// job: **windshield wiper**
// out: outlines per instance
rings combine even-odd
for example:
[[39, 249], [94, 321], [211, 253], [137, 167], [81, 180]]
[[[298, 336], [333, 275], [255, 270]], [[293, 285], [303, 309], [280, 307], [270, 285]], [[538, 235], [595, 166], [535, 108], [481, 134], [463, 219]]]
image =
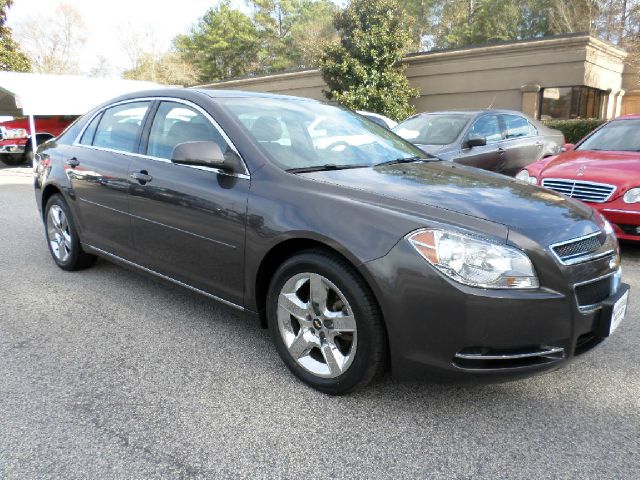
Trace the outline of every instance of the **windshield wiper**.
[[421, 156], [401, 157], [396, 159], [383, 162], [374, 165], [375, 167], [388, 165], [408, 163], [438, 161], [441, 159], [429, 154], [424, 154], [427, 156]]
[[325, 165], [312, 166], [287, 169], [286, 171], [290, 173], [304, 173], [321, 171], [338, 170], [369, 167], [371, 165], [363, 164], [323, 164]]

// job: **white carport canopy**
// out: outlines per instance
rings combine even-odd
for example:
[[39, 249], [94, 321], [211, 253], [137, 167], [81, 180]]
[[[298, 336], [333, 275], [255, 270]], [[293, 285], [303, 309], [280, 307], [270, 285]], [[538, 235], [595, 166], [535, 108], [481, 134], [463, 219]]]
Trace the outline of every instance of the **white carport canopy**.
[[30, 129], [34, 153], [36, 150], [34, 116], [81, 115], [103, 102], [123, 94], [149, 89], [162, 88], [157, 83], [130, 80], [95, 78], [67, 75], [52, 75], [10, 72], [0, 72], [0, 115], [19, 117], [29, 117]]

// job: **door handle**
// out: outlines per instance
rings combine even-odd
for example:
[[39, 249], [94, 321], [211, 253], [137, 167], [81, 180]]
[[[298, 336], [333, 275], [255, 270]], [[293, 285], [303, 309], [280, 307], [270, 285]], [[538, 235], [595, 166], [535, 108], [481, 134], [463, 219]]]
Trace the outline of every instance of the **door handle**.
[[130, 175], [130, 178], [138, 182], [142, 185], [143, 185], [152, 181], [153, 177], [149, 175], [147, 171], [143, 170], [139, 172], [135, 172]]
[[537, 142], [534, 144], [538, 147], [542, 147], [543, 145], [543, 143], [541, 142]]
[[497, 149], [497, 153], [500, 155], [504, 154], [506, 151], [505, 149], [500, 147], [500, 148]]
[[80, 161], [75, 157], [71, 158], [66, 161], [66, 164], [72, 168], [74, 168], [80, 165]]

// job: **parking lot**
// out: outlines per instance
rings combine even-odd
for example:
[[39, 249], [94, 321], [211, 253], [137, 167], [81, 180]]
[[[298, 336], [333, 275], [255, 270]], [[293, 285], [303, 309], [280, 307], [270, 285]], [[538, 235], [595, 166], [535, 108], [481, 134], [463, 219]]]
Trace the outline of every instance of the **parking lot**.
[[81, 273], [66, 273], [57, 268], [49, 256], [33, 198], [29, 168], [0, 168], [0, 474], [0, 478], [209, 478], [221, 476], [343, 478], [637, 478], [640, 467], [640, 385], [639, 338], [640, 247], [623, 246], [623, 279], [635, 289], [625, 321], [611, 339], [562, 370], [518, 382], [484, 386], [449, 386], [421, 383], [394, 383], [387, 377], [355, 395], [335, 398], [318, 393], [297, 381], [286, 369], [272, 347], [268, 333], [232, 309], [178, 287], [164, 285], [104, 261]]

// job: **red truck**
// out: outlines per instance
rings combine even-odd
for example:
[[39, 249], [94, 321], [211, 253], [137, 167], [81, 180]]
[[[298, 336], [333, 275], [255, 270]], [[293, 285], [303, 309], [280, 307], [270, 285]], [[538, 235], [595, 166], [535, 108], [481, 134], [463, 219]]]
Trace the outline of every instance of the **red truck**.
[[[22, 118], [0, 123], [0, 160], [8, 165], [19, 165], [26, 162], [31, 162], [33, 157], [33, 151], [31, 145], [30, 131], [28, 118]], [[57, 136], [78, 117], [76, 116], [44, 116], [34, 118], [36, 133], [36, 143], [39, 145]]]

